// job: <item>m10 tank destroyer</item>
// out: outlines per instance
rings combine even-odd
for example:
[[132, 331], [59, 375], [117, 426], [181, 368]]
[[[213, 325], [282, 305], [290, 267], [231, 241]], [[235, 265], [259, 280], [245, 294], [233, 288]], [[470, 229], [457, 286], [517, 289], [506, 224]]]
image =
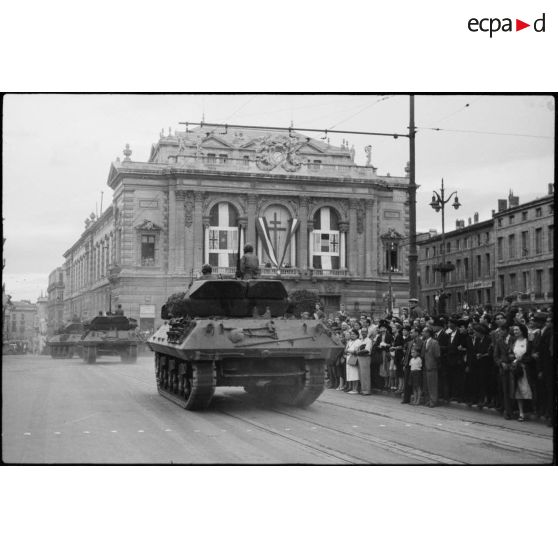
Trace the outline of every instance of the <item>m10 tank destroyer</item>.
[[56, 359], [65, 358], [72, 358], [74, 354], [81, 356], [82, 350], [79, 344], [84, 330], [83, 324], [78, 322], [73, 322], [59, 329], [55, 335], [48, 339], [47, 344], [51, 357]]
[[105, 355], [120, 355], [122, 362], [134, 363], [137, 359], [139, 337], [135, 331], [137, 325], [137, 321], [122, 315], [110, 315], [108, 316], [98, 316], [94, 318], [88, 323], [85, 324], [85, 332], [80, 342], [82, 349], [84, 361], [89, 364], [95, 363], [98, 356]]
[[241, 280], [210, 279], [203, 281], [194, 281], [185, 294], [172, 295], [162, 309], [161, 316], [166, 322], [148, 339], [147, 344], [155, 354], [155, 369], [158, 392], [184, 409], [193, 410], [208, 407], [217, 386], [243, 386], [248, 393], [270, 396], [277, 401], [302, 407], [310, 405], [323, 391], [326, 364], [335, 359], [343, 347], [321, 321], [284, 318], [288, 303], [287, 291], [280, 280]]

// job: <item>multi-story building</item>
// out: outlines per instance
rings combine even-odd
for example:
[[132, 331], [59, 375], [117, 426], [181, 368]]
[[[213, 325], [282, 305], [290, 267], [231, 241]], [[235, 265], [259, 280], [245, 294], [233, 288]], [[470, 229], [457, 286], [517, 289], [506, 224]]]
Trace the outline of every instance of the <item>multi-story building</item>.
[[498, 211], [494, 216], [494, 230], [496, 246], [496, 299], [499, 304], [508, 296], [512, 296], [527, 306], [547, 306], [553, 303], [553, 267], [554, 245], [554, 185], [549, 183], [547, 195], [519, 205], [519, 198], [510, 193], [508, 200], [498, 200]]
[[142, 330], [158, 326], [160, 308], [170, 293], [184, 290], [207, 261], [220, 276], [234, 276], [238, 247], [247, 242], [253, 244], [261, 264], [262, 277], [282, 276], [288, 290], [309, 289], [318, 293], [328, 312], [344, 303], [350, 311], [383, 312], [390, 265], [393, 292], [398, 300], [406, 300], [408, 291], [407, 247], [386, 247], [381, 238], [391, 230], [397, 239], [408, 237], [408, 176], [379, 176], [370, 161], [370, 149], [364, 166], [355, 165], [354, 152], [345, 141], [338, 147], [291, 132], [282, 134], [269, 130], [219, 128], [204, 126], [184, 132], [162, 134], [146, 162], [132, 161], [129, 146], [124, 151], [124, 159], [111, 164], [107, 185], [114, 191], [112, 205], [98, 218], [87, 219], [85, 230], [65, 254], [65, 317], [89, 317], [120, 303], [126, 314], [139, 319]]
[[[494, 303], [494, 240], [492, 219], [479, 222], [477, 213], [467, 227], [463, 220], [456, 220], [456, 229], [445, 234], [445, 263], [451, 263], [454, 269], [446, 274], [446, 312], [455, 312], [469, 306]], [[442, 236], [436, 234], [417, 242], [419, 259], [421, 303], [426, 310], [434, 313], [436, 300], [440, 293], [442, 280], [438, 267], [442, 262]]]
[[[547, 306], [553, 303], [553, 273], [554, 207], [553, 184], [549, 184], [548, 195], [520, 205], [519, 198], [510, 193], [507, 200], [498, 200], [498, 211], [493, 211], [491, 219], [480, 222], [476, 213], [473, 221], [466, 226], [463, 220], [456, 221], [456, 229], [445, 234], [445, 262], [452, 264], [453, 268], [446, 276], [446, 311], [453, 312], [468, 306], [483, 305], [501, 306], [507, 296], [525, 307], [536, 307]], [[418, 241], [421, 302], [428, 311], [435, 311], [435, 301], [441, 290], [441, 276], [437, 268], [441, 262], [441, 235], [432, 235], [428, 238]]]
[[33, 345], [33, 341], [36, 336], [37, 310], [37, 305], [32, 303], [28, 300], [22, 300], [20, 301], [11, 301], [11, 305], [6, 313], [5, 321], [6, 341], [26, 341], [30, 351]]
[[62, 267], [58, 267], [49, 274], [48, 282], [47, 295], [48, 300], [47, 307], [47, 335], [52, 336], [60, 327], [64, 325], [64, 271]]

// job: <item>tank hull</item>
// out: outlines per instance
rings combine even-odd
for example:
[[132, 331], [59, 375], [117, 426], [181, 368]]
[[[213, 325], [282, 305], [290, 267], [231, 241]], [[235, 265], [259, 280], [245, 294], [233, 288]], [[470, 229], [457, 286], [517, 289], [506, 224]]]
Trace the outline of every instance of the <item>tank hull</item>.
[[[171, 320], [163, 325], [146, 343], [155, 354], [156, 379], [159, 393], [186, 409], [200, 409], [209, 405], [215, 388], [221, 386], [242, 386], [249, 392], [272, 397], [282, 402], [302, 406], [310, 405], [323, 392], [326, 366], [336, 358], [343, 346], [331, 337], [330, 333], [321, 322], [297, 319], [235, 318], [198, 318], [193, 320], [185, 319]], [[205, 385], [204, 389], [193, 389], [196, 382]]]
[[47, 342], [47, 347], [51, 357], [56, 359], [65, 358], [71, 358], [75, 355], [81, 356], [82, 352], [81, 346], [79, 344], [81, 340], [81, 333], [63, 333], [52, 336]]

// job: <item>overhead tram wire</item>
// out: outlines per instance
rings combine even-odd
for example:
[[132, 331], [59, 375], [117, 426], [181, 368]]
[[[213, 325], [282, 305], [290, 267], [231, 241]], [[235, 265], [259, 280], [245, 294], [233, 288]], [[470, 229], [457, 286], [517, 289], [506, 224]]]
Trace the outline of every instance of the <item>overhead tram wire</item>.
[[554, 136], [546, 136], [526, 134], [511, 133], [499, 132], [488, 131], [470, 130], [448, 129], [441, 128], [425, 127], [417, 126], [416, 128], [420, 130], [439, 131], [446, 132], [469, 133], [473, 133], [487, 135], [498, 135], [503, 136], [522, 137], [526, 137], [542, 139], [554, 139]]
[[335, 124], [331, 127], [329, 129], [330, 131], [334, 131], [331, 129], [347, 121], [375, 105], [394, 96], [395, 95], [387, 95], [387, 96], [380, 97], [382, 98], [376, 100], [372, 103], [365, 106], [360, 110], [348, 117]]
[[290, 127], [282, 126], [266, 126], [230, 124], [226, 124], [203, 122], [182, 121], [178, 123], [187, 126], [192, 125], [199, 126], [202, 128], [205, 126], [209, 127], [224, 128], [226, 129], [231, 128], [254, 129], [284, 131], [290, 131], [309, 132], [326, 133], [330, 132], [340, 134], [369, 135], [391, 137], [395, 139], [402, 137], [408, 138], [411, 136], [407, 133], [395, 133], [375, 132], [365, 131], [343, 130], [332, 130], [328, 128], [307, 128], [295, 126]]

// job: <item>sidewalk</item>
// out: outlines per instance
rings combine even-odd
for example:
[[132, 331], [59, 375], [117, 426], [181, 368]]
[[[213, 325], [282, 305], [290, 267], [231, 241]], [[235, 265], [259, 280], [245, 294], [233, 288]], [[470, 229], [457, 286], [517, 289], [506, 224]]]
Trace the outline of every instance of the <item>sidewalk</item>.
[[[519, 411], [515, 410], [512, 414], [512, 419], [505, 420], [497, 408], [485, 406], [480, 410], [477, 404], [470, 405], [463, 402], [461, 403], [454, 400], [448, 401], [441, 399], [434, 409], [439, 408], [453, 408], [474, 413], [489, 413], [494, 416], [500, 415], [503, 421], [508, 422], [508, 420], [513, 421], [517, 421]], [[359, 395], [359, 399], [364, 399], [376, 396], [382, 396], [394, 399], [401, 400], [403, 395], [393, 391], [375, 388], [372, 388], [370, 396], [365, 396]], [[526, 421], [554, 427], [552, 424], [547, 424], [546, 420], [541, 418], [530, 412], [525, 412]], [[336, 388], [331, 388], [327, 386], [328, 382], [326, 381], [325, 391], [336, 391]], [[421, 404], [416, 407], [422, 408], [429, 408], [425, 405]], [[413, 404], [408, 404], [407, 407], [415, 407]]]

